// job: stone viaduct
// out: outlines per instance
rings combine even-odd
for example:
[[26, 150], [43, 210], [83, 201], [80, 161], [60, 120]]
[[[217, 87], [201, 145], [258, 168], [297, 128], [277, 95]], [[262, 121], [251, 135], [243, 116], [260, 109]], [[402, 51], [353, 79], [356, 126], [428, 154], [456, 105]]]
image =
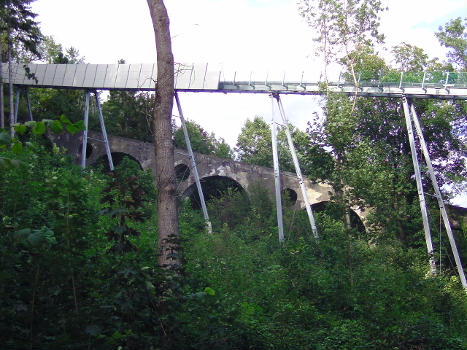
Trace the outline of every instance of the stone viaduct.
[[[267, 188], [272, 198], [274, 198], [274, 171], [270, 168], [215, 157], [195, 152], [195, 158], [201, 182], [208, 181], [213, 178], [225, 178], [235, 181], [248, 194], [252, 185], [259, 184]], [[143, 170], [150, 169], [155, 173], [155, 167], [154, 144], [132, 139], [108, 135], [111, 152], [115, 160], [124, 155], [128, 156], [138, 162]], [[187, 151], [183, 149], [175, 149], [175, 168], [179, 178], [178, 191], [182, 197], [187, 196], [195, 187], [195, 181]], [[107, 160], [106, 152], [101, 133], [89, 130], [88, 133], [87, 164], [92, 164], [99, 160]], [[312, 206], [329, 201], [332, 193], [332, 187], [325, 183], [314, 183], [307, 179], [305, 181], [309, 201]], [[78, 160], [81, 158], [82, 134], [72, 135], [67, 133], [60, 135], [50, 135], [52, 139], [57, 145], [65, 147], [68, 153]], [[292, 200], [296, 199], [296, 208], [304, 209], [304, 200], [295, 174], [287, 172], [281, 172], [281, 189], [289, 193]], [[358, 208], [351, 208], [364, 223], [367, 212]]]

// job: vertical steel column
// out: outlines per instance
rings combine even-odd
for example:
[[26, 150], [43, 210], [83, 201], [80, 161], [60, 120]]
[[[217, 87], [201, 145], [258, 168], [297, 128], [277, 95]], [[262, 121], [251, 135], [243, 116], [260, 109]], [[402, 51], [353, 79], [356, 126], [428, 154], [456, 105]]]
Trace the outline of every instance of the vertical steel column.
[[433, 248], [428, 218], [428, 212], [427, 212], [425, 200], [421, 178], [421, 174], [416, 150], [415, 146], [415, 142], [409, 108], [406, 96], [402, 96], [405, 119], [407, 129], [414, 169], [415, 174], [416, 182], [420, 205], [421, 210], [427, 250], [429, 257], [430, 270], [432, 275], [436, 275], [436, 264], [435, 264]]
[[305, 203], [306, 210], [308, 215], [313, 234], [315, 238], [318, 238], [318, 234], [310, 203], [308, 197], [299, 164], [292, 138], [289, 128], [287, 119], [278, 93], [273, 95], [276, 99], [283, 122], [285, 126], [286, 133], [289, 147], [291, 153], [297, 176]]
[[85, 98], [85, 102], [84, 121], [84, 126], [85, 128], [83, 132], [82, 146], [81, 159], [81, 167], [84, 168], [86, 167], [86, 155], [87, 141], [88, 135], [87, 137], [88, 131], [88, 126], [89, 106], [90, 92], [86, 90]]
[[114, 167], [111, 153], [107, 135], [104, 121], [100, 104], [99, 97], [98, 90], [94, 91], [96, 103], [101, 129], [102, 134], [104, 139], [105, 146], [110, 170], [113, 171]]
[[29, 120], [32, 121], [33, 121], [32, 111], [31, 106], [30, 100], [29, 89], [26, 89], [26, 96], [27, 104], [29, 115]]
[[284, 240], [283, 219], [282, 212], [281, 189], [280, 177], [279, 162], [277, 144], [277, 131], [276, 126], [273, 115], [271, 126], [272, 143], [273, 157], [274, 170], [275, 190], [276, 208], [278, 228], [279, 241], [281, 244]]
[[205, 200], [200, 181], [199, 174], [197, 168], [196, 163], [192, 149], [190, 140], [181, 106], [177, 92], [175, 90], [174, 95], [179, 113], [180, 118], [187, 148], [193, 171], [197, 188], [201, 203], [203, 214], [208, 232], [208, 233], [212, 234], [212, 227], [207, 210]]
[[410, 108], [412, 117], [425, 159], [436, 196], [443, 220], [444, 224], [455, 260], [459, 276], [463, 287], [467, 292], [467, 282], [458, 251], [449, 220], [436, 177], [434, 171], [431, 160], [421, 127], [414, 105], [410, 103]]
[[16, 124], [18, 120], [18, 116], [19, 102], [21, 94], [21, 90], [19, 87], [16, 92], [16, 97], [14, 111], [14, 123]]

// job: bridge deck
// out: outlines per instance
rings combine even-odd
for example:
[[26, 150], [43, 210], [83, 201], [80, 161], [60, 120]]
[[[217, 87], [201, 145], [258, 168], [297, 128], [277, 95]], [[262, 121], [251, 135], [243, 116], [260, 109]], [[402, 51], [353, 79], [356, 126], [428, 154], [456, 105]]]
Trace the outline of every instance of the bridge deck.
[[[156, 69], [156, 64], [13, 64], [13, 83], [18, 86], [49, 88], [61, 88], [103, 90], [126, 90], [149, 91], [155, 89]], [[225, 73], [220, 68], [213, 68], [205, 64], [188, 65], [176, 64], [175, 87], [177, 91], [198, 92], [251, 93], [271, 93], [312, 95], [323, 94], [322, 83], [307, 78], [304, 72], [291, 75], [293, 80], [285, 79], [285, 73], [281, 79], [268, 80], [268, 74], [261, 80], [252, 79], [252, 73], [248, 79], [236, 80], [237, 74], [233, 74], [233, 79], [226, 79]], [[358, 94], [362, 96], [389, 97], [399, 97], [405, 95], [410, 97], [448, 99], [467, 99], [467, 73], [430, 72], [408, 73], [389, 72], [374, 79], [366, 78], [359, 81]], [[351, 82], [347, 81], [330, 82], [327, 87], [330, 91], [354, 94], [356, 89]], [[8, 82], [8, 69], [3, 69], [2, 79], [4, 83]]]

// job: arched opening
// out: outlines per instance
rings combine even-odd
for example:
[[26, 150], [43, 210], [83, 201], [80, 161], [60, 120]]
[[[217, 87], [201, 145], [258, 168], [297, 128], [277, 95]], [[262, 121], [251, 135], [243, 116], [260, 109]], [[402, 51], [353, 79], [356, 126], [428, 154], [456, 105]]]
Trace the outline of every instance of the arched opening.
[[[312, 210], [317, 213], [324, 212], [328, 215], [336, 219], [342, 219], [342, 209], [337, 203], [328, 201], [324, 201], [322, 202], [316, 203], [311, 206]], [[358, 233], [363, 233], [366, 231], [363, 222], [354, 210], [350, 209], [349, 211], [350, 217], [350, 222], [351, 228], [355, 229]]]
[[[212, 176], [201, 179], [201, 185], [212, 225], [214, 230], [219, 231], [226, 225], [232, 228], [243, 222], [248, 215], [250, 205], [248, 197], [242, 186], [237, 182], [229, 177], [217, 176]], [[191, 204], [194, 209], [200, 209], [201, 206], [196, 184], [192, 184], [185, 192], [183, 198], [189, 198]]]
[[[86, 148], [86, 159], [90, 158], [90, 156], [91, 156], [94, 149], [94, 147], [88, 142], [87, 141]], [[82, 150], [83, 143], [81, 142], [79, 149], [80, 150], [80, 154], [81, 154], [81, 150]]]
[[[125, 158], [135, 163], [136, 163], [140, 170], [144, 170], [143, 169], [141, 165], [137, 159], [130, 155], [125, 153], [119, 152], [112, 152], [111, 154], [114, 167], [118, 167], [122, 162]], [[108, 155], [104, 154], [95, 161], [92, 165], [93, 167], [97, 168], [102, 167], [103, 171], [107, 172], [110, 170], [107, 156]]]
[[[201, 186], [204, 196], [206, 202], [226, 196], [231, 196], [236, 193], [246, 194], [242, 186], [236, 181], [231, 178], [222, 176], [211, 176], [200, 179]], [[186, 189], [181, 198], [188, 198], [191, 202], [194, 209], [201, 209], [201, 204], [200, 199], [197, 188], [195, 183]]]
[[282, 196], [283, 203], [286, 205], [292, 206], [296, 204], [298, 196], [297, 197], [297, 193], [295, 190], [288, 188], [284, 188], [286, 189], [283, 189], [281, 194]]
[[190, 170], [188, 166], [182, 163], [175, 166], [175, 173], [177, 181], [180, 182], [185, 181], [190, 175]]

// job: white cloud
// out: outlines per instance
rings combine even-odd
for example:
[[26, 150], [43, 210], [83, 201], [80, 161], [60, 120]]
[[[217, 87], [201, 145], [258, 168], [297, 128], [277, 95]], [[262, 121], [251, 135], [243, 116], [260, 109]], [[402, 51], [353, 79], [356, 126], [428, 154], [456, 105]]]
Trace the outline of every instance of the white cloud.
[[388, 11], [381, 16], [381, 32], [385, 33], [386, 37], [386, 47], [390, 47], [404, 42], [421, 47], [432, 57], [445, 58], [445, 50], [441, 47], [434, 34], [438, 29], [438, 27], [443, 25], [451, 19], [458, 17], [467, 17], [467, 2], [464, 0], [445, 0], [442, 2], [435, 0], [385, 0], [385, 3], [388, 7]]

